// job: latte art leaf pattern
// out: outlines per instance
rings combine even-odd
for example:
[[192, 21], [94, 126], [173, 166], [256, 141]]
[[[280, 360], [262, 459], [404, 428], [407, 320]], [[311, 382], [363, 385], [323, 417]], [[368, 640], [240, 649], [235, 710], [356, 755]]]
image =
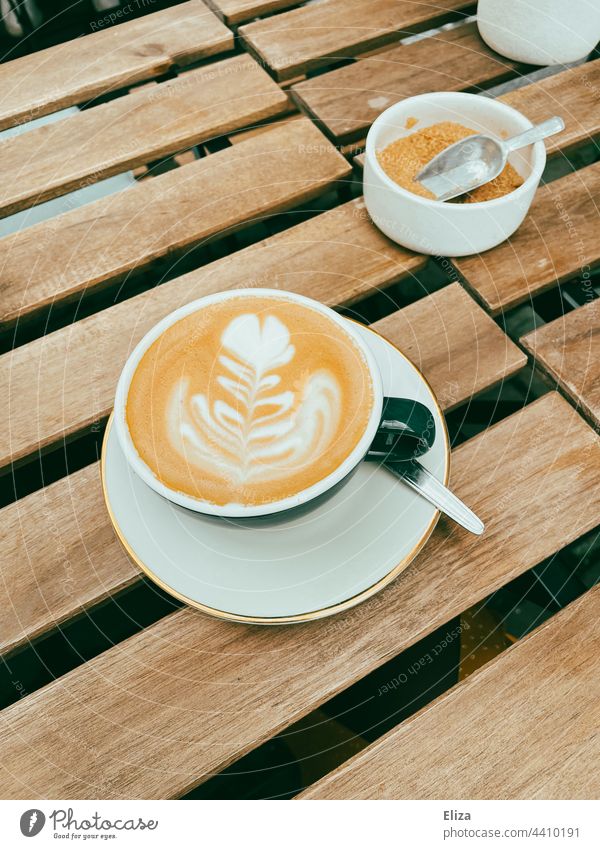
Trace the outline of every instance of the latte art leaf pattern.
[[218, 368], [205, 393], [191, 393], [189, 377], [182, 377], [173, 390], [167, 412], [167, 426], [171, 443], [188, 464], [243, 484], [252, 481], [272, 481], [290, 474], [290, 469], [302, 468], [323, 454], [334, 439], [340, 424], [341, 388], [334, 374], [323, 367], [296, 379], [293, 386], [285, 385], [280, 371], [293, 360], [296, 352], [287, 326], [275, 316], [260, 317], [247, 312], [232, 319], [221, 335], [221, 351], [218, 357]]

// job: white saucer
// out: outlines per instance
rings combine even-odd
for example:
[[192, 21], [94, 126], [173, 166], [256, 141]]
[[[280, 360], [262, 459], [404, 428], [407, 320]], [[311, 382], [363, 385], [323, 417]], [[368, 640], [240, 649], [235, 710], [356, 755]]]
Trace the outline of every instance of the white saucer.
[[[375, 463], [364, 463], [342, 488], [316, 508], [293, 518], [249, 527], [247, 522], [202, 516], [172, 504], [145, 485], [126, 464], [110, 420], [108, 424], [102, 451], [102, 477], [105, 501], [117, 535], [132, 559], [148, 576], [171, 595], [212, 615], [224, 619], [261, 624], [279, 624], [320, 618], [350, 608], [377, 592], [405, 569], [425, 543], [436, 525], [439, 511]], [[370, 329], [360, 327], [381, 369], [385, 395], [417, 399], [429, 407], [435, 419], [436, 437], [432, 449], [421, 460], [443, 483], [448, 481], [450, 456], [449, 441], [443, 416], [433, 392], [419, 371], [389, 342]]]

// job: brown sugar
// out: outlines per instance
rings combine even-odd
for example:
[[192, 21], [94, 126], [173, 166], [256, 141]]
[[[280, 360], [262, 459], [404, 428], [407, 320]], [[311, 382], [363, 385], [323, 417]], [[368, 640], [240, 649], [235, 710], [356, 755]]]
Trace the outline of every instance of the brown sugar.
[[[453, 122], [442, 122], [417, 131], [393, 142], [377, 153], [379, 163], [388, 176], [401, 187], [419, 196], [433, 199], [434, 195], [414, 179], [421, 169], [435, 156], [452, 144], [476, 133], [475, 130]], [[465, 203], [481, 202], [501, 197], [511, 192], [523, 183], [523, 179], [509, 162], [497, 178], [456, 199], [456, 202]]]

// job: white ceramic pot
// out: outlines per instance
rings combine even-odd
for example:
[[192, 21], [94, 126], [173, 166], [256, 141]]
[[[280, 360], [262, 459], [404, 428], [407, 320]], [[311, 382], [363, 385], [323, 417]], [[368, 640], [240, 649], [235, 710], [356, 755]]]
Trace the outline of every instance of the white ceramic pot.
[[[194, 301], [170, 313], [151, 329], [136, 346], [126, 362], [117, 385], [114, 410], [114, 423], [120, 446], [131, 469], [153, 490], [173, 503], [194, 511], [214, 516], [245, 518], [271, 515], [294, 509], [316, 500], [347, 480], [364, 458], [377, 431], [380, 422], [384, 396], [381, 374], [375, 357], [357, 326], [321, 303], [292, 292], [260, 288], [223, 291]], [[129, 432], [126, 420], [126, 402], [132, 378], [141, 358], [154, 341], [172, 325], [183, 318], [212, 304], [234, 298], [250, 298], [267, 297], [299, 303], [325, 315], [341, 329], [356, 345], [364, 357], [371, 376], [374, 395], [374, 402], [365, 432], [354, 449], [336, 469], [321, 480], [304, 490], [284, 499], [257, 506], [248, 506], [240, 504], [215, 505], [171, 489], [159, 480], [139, 456]]]
[[584, 57], [591, 52], [600, 38], [600, 0], [479, 0], [477, 12], [478, 27], [482, 38], [491, 48], [507, 58], [534, 65], [546, 65], [570, 63]]
[[[468, 204], [441, 202], [421, 197], [401, 188], [384, 172], [377, 159], [376, 153], [398, 138], [439, 122], [450, 121], [501, 137], [511, 136], [529, 129], [532, 125], [528, 118], [508, 105], [490, 98], [472, 94], [449, 92], [433, 92], [403, 100], [384, 111], [372, 125], [367, 136], [364, 175], [364, 198], [369, 213], [374, 223], [390, 238], [401, 245], [421, 253], [443, 256], [465, 256], [488, 250], [508, 238], [521, 224], [531, 204], [546, 162], [544, 142], [511, 153], [509, 160], [525, 181], [515, 191], [494, 200]], [[406, 126], [409, 117], [419, 122], [409, 130]]]

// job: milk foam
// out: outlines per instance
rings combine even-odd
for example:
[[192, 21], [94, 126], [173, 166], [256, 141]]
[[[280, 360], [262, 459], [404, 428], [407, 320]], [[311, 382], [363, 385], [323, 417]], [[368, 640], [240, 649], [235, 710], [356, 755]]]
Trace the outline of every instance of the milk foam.
[[335, 376], [326, 369], [320, 369], [286, 386], [277, 370], [293, 361], [296, 352], [289, 330], [279, 318], [269, 315], [263, 318], [253, 312], [234, 317], [221, 334], [221, 352], [218, 357], [219, 366], [207, 393], [190, 393], [190, 380], [183, 376], [173, 388], [166, 414], [166, 428], [172, 445], [188, 463], [213, 474], [220, 474], [241, 483], [274, 481], [313, 461], [324, 453], [339, 431], [341, 388]]

